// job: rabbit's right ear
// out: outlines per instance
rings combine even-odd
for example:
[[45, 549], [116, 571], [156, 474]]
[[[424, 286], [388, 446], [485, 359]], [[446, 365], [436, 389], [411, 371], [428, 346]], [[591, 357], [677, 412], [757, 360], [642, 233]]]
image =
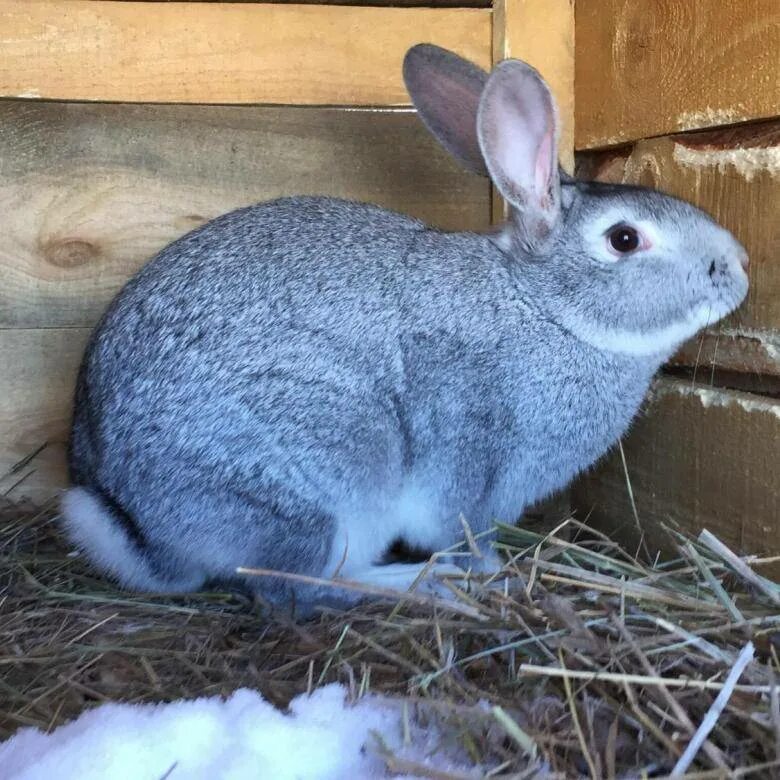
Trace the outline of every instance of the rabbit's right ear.
[[482, 91], [488, 79], [488, 74], [472, 63], [443, 48], [430, 44], [419, 44], [408, 50], [403, 63], [403, 74], [404, 82], [421, 119], [429, 130], [445, 148], [471, 171], [484, 176], [489, 175], [479, 145], [477, 131], [477, 114]]
[[523, 243], [532, 251], [539, 249], [550, 234], [560, 215], [560, 177], [557, 155], [559, 124], [555, 102], [549, 89], [537, 70], [522, 61], [510, 59], [502, 62], [494, 69], [483, 91], [478, 112], [477, 129], [483, 156], [494, 184], [516, 211], [514, 222]]

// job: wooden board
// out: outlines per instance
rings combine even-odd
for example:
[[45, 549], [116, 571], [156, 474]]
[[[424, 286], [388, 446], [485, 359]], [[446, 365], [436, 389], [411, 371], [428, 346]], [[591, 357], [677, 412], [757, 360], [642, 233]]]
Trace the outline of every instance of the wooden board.
[[[780, 492], [778, 488], [778, 464], [780, 460], [780, 400], [740, 392], [690, 386], [690, 382], [666, 379], [659, 381], [647, 405], [646, 413], [640, 416], [624, 443], [628, 475], [634, 496], [640, 527], [651, 552], [665, 538], [660, 523], [676, 523], [694, 535], [706, 527], [734, 550], [769, 556], [780, 553]], [[591, 521], [601, 528], [639, 542], [620, 453], [615, 453], [574, 487], [573, 501], [581, 517], [591, 513]]]
[[780, 120], [753, 125], [643, 140], [628, 148], [578, 155], [578, 172], [581, 177], [646, 185], [691, 201], [710, 213], [745, 245], [750, 255], [750, 289], [748, 300], [735, 315], [710, 330], [709, 334], [686, 345], [676, 360], [677, 364], [706, 366], [738, 371], [753, 371], [780, 376]]
[[412, 112], [349, 111], [307, 108], [96, 105], [0, 101], [0, 327], [90, 327], [123, 282], [163, 245], [207, 220], [233, 208], [282, 195], [318, 193], [369, 201], [407, 212], [445, 228], [478, 229], [489, 224], [490, 197], [488, 181], [462, 171], [433, 140]]
[[[704, 382], [723, 371], [734, 372], [748, 378], [747, 388], [752, 390], [759, 389], [763, 386], [768, 390], [777, 386], [780, 379], [780, 331], [748, 330], [741, 329], [737, 323], [737, 327], [711, 328], [685, 343], [675, 356], [670, 359], [669, 366], [688, 367], [697, 372], [698, 378]], [[714, 383], [719, 385], [734, 386], [733, 379], [715, 379]], [[739, 386], [746, 387], [744, 380]]]
[[635, 139], [780, 115], [780, 4], [775, 0], [742, 0], [733, 3], [720, 0], [576, 0], [576, 144], [578, 149], [608, 146]]
[[386, 105], [410, 103], [401, 79], [401, 64], [405, 51], [416, 42], [429, 41], [450, 48], [489, 68], [491, 59], [491, 11], [484, 9], [393, 8], [239, 3], [117, 2], [110, 0], [0, 0], [0, 96], [95, 101], [325, 105]]
[[[37, 501], [49, 500], [55, 490], [66, 485], [65, 454], [71, 415], [71, 402], [76, 374], [89, 333], [88, 329], [20, 329], [0, 330], [0, 380], [0, 494], [10, 490], [9, 497], [27, 496]], [[13, 466], [42, 448], [39, 454], [14, 473], [9, 473]]]
[[[470, 7], [491, 8], [491, 0], [339, 0], [335, 3], [331, 0], [262, 0], [266, 2], [271, 2], [277, 4], [300, 4], [325, 5], [334, 4], [348, 6], [379, 6], [402, 7], [441, 7], [445, 8], [454, 7]], [[259, 0], [187, 0], [191, 2], [233, 2], [242, 3], [259, 2]], [[182, 0], [146, 0], [150, 2], [179, 2]]]

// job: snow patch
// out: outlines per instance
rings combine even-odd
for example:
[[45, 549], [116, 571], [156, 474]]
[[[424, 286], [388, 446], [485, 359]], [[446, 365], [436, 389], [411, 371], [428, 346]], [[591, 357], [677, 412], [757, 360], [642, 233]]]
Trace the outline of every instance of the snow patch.
[[225, 700], [215, 697], [161, 704], [103, 704], [49, 734], [28, 727], [0, 745], [0, 776], [5, 780], [121, 780], [131, 777], [141, 780], [266, 780], [328, 780], [384, 778], [391, 777], [376, 750], [378, 736], [395, 755], [426, 765], [431, 772], [459, 772], [476, 777], [474, 768], [458, 764], [436, 750], [441, 737], [435, 728], [425, 729], [413, 720], [408, 730], [409, 740], [405, 745], [402, 710], [396, 702], [374, 695], [362, 698], [354, 705], [347, 704], [345, 687], [333, 684], [293, 700], [287, 714], [277, 709], [255, 692], [243, 688]]

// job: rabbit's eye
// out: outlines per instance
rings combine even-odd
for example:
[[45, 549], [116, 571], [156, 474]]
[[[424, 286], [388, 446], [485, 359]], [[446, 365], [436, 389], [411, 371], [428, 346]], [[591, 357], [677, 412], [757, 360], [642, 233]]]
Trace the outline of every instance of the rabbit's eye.
[[608, 242], [613, 251], [619, 254], [626, 254], [635, 251], [640, 245], [641, 241], [639, 233], [635, 228], [625, 225], [619, 225], [610, 229], [608, 236]]

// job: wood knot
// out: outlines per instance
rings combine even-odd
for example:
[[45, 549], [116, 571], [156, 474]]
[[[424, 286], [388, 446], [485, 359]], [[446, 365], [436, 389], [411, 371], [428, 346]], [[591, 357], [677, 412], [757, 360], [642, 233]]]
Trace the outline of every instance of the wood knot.
[[95, 260], [100, 254], [98, 247], [87, 241], [79, 239], [54, 239], [45, 243], [42, 248], [43, 256], [48, 263], [61, 268], [72, 268], [87, 264]]

